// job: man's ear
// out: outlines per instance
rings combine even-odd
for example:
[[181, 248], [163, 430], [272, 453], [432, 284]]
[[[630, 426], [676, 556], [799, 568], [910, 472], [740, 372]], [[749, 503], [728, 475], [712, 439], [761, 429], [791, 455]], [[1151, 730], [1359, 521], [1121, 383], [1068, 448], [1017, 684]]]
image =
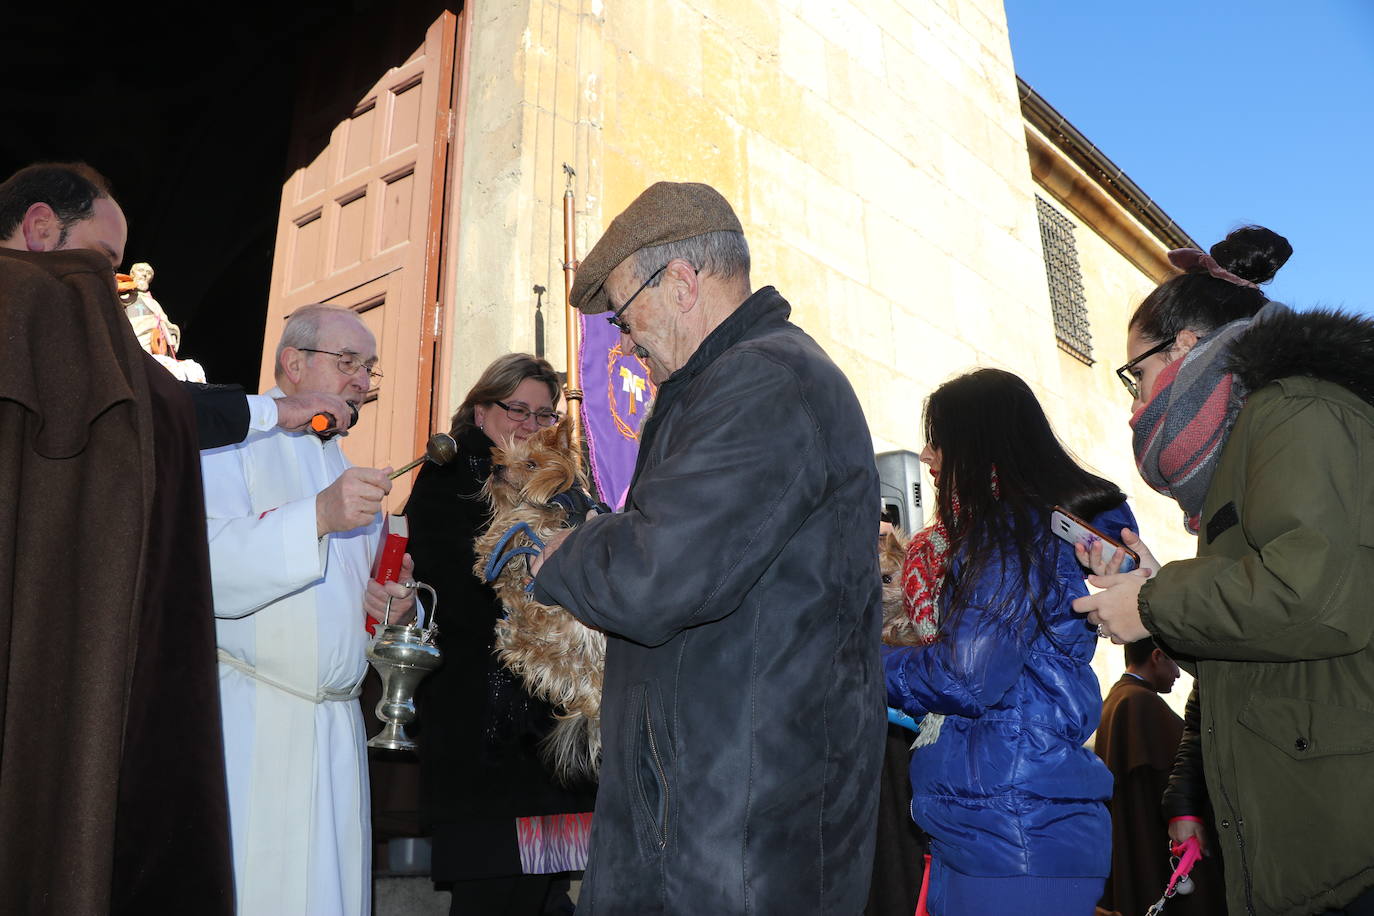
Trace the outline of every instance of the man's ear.
[[696, 270], [684, 259], [678, 258], [670, 262], [664, 273], [663, 282], [669, 283], [669, 294], [674, 305], [682, 312], [691, 311], [697, 303], [700, 289], [700, 277]]
[[29, 207], [22, 218], [21, 227], [26, 248], [30, 251], [51, 251], [56, 249], [62, 237], [62, 228], [60, 220], [50, 205], [44, 202], [36, 202]]
[[282, 376], [294, 385], [299, 383], [304, 367], [304, 362], [307, 355], [304, 351], [291, 347], [285, 347], [279, 357], [279, 366]]

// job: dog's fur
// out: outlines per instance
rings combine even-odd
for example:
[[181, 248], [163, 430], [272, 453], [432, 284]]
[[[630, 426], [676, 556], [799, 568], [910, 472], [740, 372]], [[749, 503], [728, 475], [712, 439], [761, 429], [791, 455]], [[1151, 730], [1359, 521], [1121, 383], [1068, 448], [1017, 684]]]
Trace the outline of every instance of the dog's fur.
[[[583, 778], [595, 778], [600, 760], [601, 738], [599, 719], [606, 643], [604, 633], [584, 625], [561, 607], [541, 604], [525, 589], [529, 579], [529, 556], [517, 556], [509, 562], [492, 584], [508, 615], [496, 624], [496, 648], [503, 664], [522, 678], [529, 692], [556, 707], [558, 721], [542, 747], [554, 772], [568, 784]], [[550, 502], [556, 496], [575, 487], [586, 489], [586, 481], [579, 471], [565, 422], [525, 440], [492, 450], [492, 471], [483, 490], [492, 511], [492, 522], [475, 543], [477, 576], [482, 577], [489, 558], [499, 539], [516, 524], [524, 521], [543, 540], [582, 519], [568, 520], [565, 507]], [[527, 538], [519, 534], [505, 547], [532, 546]]]
[[879, 534], [878, 546], [879, 568], [883, 580], [882, 591], [883, 623], [881, 642], [889, 646], [913, 646], [926, 644], [928, 640], [922, 638], [906, 611], [903, 590], [902, 573], [909, 538], [900, 530], [895, 527]]

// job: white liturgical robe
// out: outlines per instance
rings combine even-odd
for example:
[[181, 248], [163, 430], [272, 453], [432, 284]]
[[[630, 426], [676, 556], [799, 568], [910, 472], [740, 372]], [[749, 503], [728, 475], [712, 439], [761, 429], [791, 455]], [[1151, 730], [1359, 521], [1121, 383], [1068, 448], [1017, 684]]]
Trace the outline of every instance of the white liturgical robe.
[[381, 523], [316, 538], [315, 496], [349, 467], [336, 438], [324, 443], [311, 433], [252, 432], [243, 443], [201, 453], [220, 661], [219, 665], [238, 913], [248, 915], [366, 916], [370, 909], [371, 837], [364, 724], [354, 692], [366, 670], [363, 598]]

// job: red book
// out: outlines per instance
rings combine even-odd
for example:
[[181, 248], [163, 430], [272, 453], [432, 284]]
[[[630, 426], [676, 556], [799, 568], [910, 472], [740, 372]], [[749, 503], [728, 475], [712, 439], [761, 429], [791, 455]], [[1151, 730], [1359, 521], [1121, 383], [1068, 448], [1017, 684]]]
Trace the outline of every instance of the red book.
[[[402, 563], [408, 541], [408, 524], [405, 515], [389, 515], [384, 517], [382, 532], [371, 574], [372, 580], [383, 583], [399, 580]], [[375, 633], [377, 621], [365, 615], [365, 625], [369, 633]]]

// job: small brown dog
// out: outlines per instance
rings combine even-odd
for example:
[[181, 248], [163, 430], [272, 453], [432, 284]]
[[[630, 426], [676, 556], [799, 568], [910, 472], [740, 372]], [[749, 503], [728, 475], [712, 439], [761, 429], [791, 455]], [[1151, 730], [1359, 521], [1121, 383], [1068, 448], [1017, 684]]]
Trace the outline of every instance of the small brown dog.
[[878, 542], [879, 567], [883, 582], [882, 589], [883, 624], [881, 642], [889, 646], [912, 646], [925, 644], [928, 640], [918, 633], [914, 624], [907, 614], [904, 601], [902, 575], [908, 540], [903, 532], [891, 524], [884, 522], [880, 527]]
[[[553, 771], [566, 782], [596, 777], [600, 759], [601, 739], [599, 720], [606, 642], [604, 634], [583, 624], [561, 607], [540, 604], [526, 588], [530, 580], [528, 554], [518, 554], [503, 563], [492, 584], [506, 611], [506, 618], [496, 623], [496, 648], [503, 664], [522, 678], [529, 692], [556, 707], [558, 722], [545, 740], [543, 751]], [[513, 549], [528, 548], [539, 549], [550, 536], [569, 525], [568, 508], [554, 499], [578, 487], [586, 491], [586, 478], [578, 471], [567, 423], [561, 423], [523, 441], [492, 449], [492, 471], [482, 491], [492, 510], [492, 522], [475, 543], [477, 575], [485, 580], [495, 552], [497, 564]], [[529, 527], [506, 537], [522, 523]], [[537, 544], [526, 534], [528, 529], [540, 540]]]

